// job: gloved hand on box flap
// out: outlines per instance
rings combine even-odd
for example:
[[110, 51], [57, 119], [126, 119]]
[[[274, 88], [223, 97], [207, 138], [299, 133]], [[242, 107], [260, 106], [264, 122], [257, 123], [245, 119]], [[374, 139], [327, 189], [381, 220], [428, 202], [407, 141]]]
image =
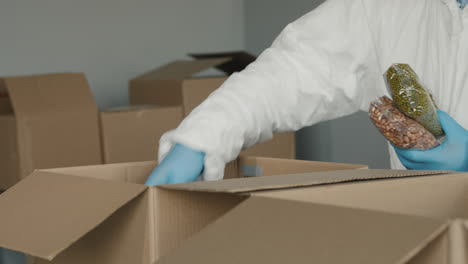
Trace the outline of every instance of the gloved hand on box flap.
[[195, 150], [180, 144], [176, 144], [172, 149], [152, 173], [146, 182], [146, 185], [153, 186], [155, 185], [183, 183], [195, 181], [201, 174], [204, 167], [205, 153]]
[[407, 169], [424, 170], [443, 170], [468, 171], [468, 131], [462, 127], [450, 116], [445, 112], [439, 110], [437, 111], [441, 125], [446, 134], [446, 138], [442, 144], [434, 148], [424, 151], [420, 150], [402, 149], [394, 147], [399, 158], [402, 163]]

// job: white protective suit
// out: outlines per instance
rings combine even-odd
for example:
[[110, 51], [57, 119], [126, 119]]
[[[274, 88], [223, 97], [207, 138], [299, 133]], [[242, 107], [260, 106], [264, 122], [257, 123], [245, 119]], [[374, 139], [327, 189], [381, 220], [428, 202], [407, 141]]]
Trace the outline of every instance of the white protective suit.
[[[455, 0], [328, 0], [316, 9], [286, 27], [270, 48], [264, 51], [258, 59], [241, 73], [235, 74], [187, 117], [177, 129], [164, 135], [161, 140], [160, 159], [164, 158], [174, 143], [180, 143], [206, 153], [204, 180], [214, 180], [222, 178], [225, 163], [235, 159], [242, 148], [270, 139], [273, 133], [295, 130], [323, 121], [345, 116], [360, 110], [367, 111], [371, 101], [387, 93], [382, 74], [394, 63], [406, 63], [413, 67], [427, 88], [431, 90], [439, 107], [450, 114], [464, 127], [468, 127], [468, 29], [464, 29], [468, 21], [468, 8], [461, 10]], [[390, 146], [392, 168], [404, 168]]]

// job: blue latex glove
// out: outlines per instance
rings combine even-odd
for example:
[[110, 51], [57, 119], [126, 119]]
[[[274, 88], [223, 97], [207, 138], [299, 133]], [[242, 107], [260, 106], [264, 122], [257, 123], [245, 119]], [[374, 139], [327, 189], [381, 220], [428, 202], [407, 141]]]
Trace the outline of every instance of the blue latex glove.
[[432, 149], [423, 151], [421, 150], [407, 150], [394, 147], [400, 160], [407, 169], [424, 170], [443, 170], [468, 171], [468, 132], [446, 113], [442, 111], [438, 110], [439, 119], [446, 136], [445, 141], [440, 145]]
[[460, 4], [460, 8], [463, 9], [464, 9], [467, 4], [468, 4], [468, 0], [458, 0], [456, 1]]
[[156, 185], [169, 184], [183, 183], [195, 181], [201, 174], [204, 167], [205, 153], [195, 150], [180, 144], [176, 144], [159, 165], [152, 173], [146, 182], [146, 185], [152, 186]]

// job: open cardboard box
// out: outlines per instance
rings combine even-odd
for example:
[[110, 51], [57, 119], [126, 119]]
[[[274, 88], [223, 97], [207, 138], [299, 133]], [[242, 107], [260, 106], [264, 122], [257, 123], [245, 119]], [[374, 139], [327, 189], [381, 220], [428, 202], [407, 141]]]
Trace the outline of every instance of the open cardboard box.
[[[0, 247], [23, 252], [36, 257], [35, 263], [94, 263], [105, 264], [152, 263], [176, 249], [185, 240], [240, 204], [249, 199], [248, 193], [253, 193], [262, 189], [272, 189], [320, 183], [329, 178], [318, 178], [312, 174], [298, 177], [288, 176], [270, 176], [276, 174], [321, 171], [346, 170], [352, 176], [354, 171], [365, 171], [366, 166], [357, 165], [247, 157], [244, 157], [226, 167], [227, 178], [239, 178], [212, 182], [200, 182], [176, 186], [147, 187], [142, 184], [156, 164], [152, 162], [147, 162], [42, 170], [38, 170], [0, 196]], [[244, 171], [250, 176], [264, 175], [269, 177], [251, 177], [239, 179], [243, 174]], [[341, 178], [331, 177], [336, 181]]]
[[0, 189], [7, 189], [29, 174], [35, 169], [98, 164], [102, 163], [101, 156], [99, 130], [98, 110], [84, 74], [80, 73], [55, 74], [11, 77], [0, 78]]
[[[190, 54], [195, 60], [178, 60], [162, 66], [131, 80], [129, 84], [129, 91], [131, 104], [136, 105], [140, 105], [151, 104], [161, 106], [181, 106], [184, 117], [188, 115], [195, 108], [203, 102], [213, 92], [221, 86], [231, 74], [241, 71], [256, 59], [256, 57], [245, 52], [225, 52], [222, 53]], [[240, 155], [251, 156], [264, 156], [278, 158], [294, 159], [296, 157], [295, 148], [295, 133], [280, 133], [274, 135], [273, 139], [259, 144], [243, 151]], [[223, 72], [225, 76], [214, 76], [196, 77], [199, 73], [215, 68]]]
[[457, 264], [468, 263], [468, 208], [466, 204], [468, 197], [468, 173], [451, 173], [428, 176], [438, 172], [409, 171], [405, 172], [368, 170], [364, 171], [340, 171], [307, 175], [291, 175], [283, 184], [273, 184], [273, 178], [281, 182], [284, 178], [272, 177], [267, 184], [256, 178], [246, 186], [239, 181], [234, 184], [213, 183], [194, 186], [182, 185], [165, 187], [177, 190], [189, 189], [193, 191], [248, 193], [248, 198], [205, 229], [185, 242], [173, 253], [161, 259], [160, 264], [194, 263], [317, 263], [394, 264], [398, 263], [419, 264]]
[[[241, 71], [257, 58], [254, 56], [244, 52], [229, 52], [224, 53], [196, 54], [192, 56], [195, 60], [180, 60], [169, 63], [137, 77], [130, 81], [129, 86], [130, 102], [134, 105], [141, 105], [150, 104], [162, 106], [182, 106], [185, 117], [196, 107], [201, 103], [214, 91], [221, 86], [228, 77], [235, 72]], [[195, 75], [213, 68], [217, 68], [225, 74], [224, 76], [214, 76], [198, 77]]]

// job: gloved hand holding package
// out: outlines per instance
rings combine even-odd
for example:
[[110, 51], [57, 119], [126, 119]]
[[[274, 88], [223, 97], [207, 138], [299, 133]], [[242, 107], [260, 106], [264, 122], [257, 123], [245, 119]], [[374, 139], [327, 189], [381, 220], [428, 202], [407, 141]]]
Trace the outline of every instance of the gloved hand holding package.
[[409, 65], [405, 64], [394, 64], [389, 68], [385, 74], [386, 83], [393, 100], [387, 97], [381, 97], [378, 101], [372, 102], [369, 111], [370, 117], [374, 124], [385, 137], [395, 146], [404, 149], [414, 149], [425, 150], [433, 148], [439, 145], [443, 140], [444, 134], [437, 113], [437, 108], [432, 96], [420, 82], [419, 78]]

